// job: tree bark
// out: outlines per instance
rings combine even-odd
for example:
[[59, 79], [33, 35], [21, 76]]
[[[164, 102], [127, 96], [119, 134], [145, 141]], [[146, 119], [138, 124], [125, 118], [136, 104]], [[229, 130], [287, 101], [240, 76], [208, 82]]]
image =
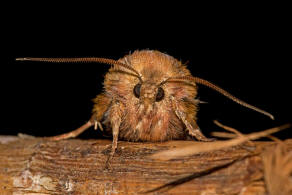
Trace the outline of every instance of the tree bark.
[[[110, 163], [112, 169], [105, 169], [105, 163], [111, 150], [111, 140], [85, 140], [73, 139], [54, 142], [39, 138], [22, 138], [14, 136], [0, 136], [0, 194], [57, 194], [139, 194], [143, 193], [156, 194], [265, 194], [266, 190], [263, 177], [263, 167], [260, 155], [251, 155], [254, 147], [235, 147], [214, 152], [205, 153], [168, 161], [163, 161], [150, 159], [148, 155], [167, 149], [173, 148], [190, 143], [190, 141], [174, 141], [159, 143], [147, 143], [119, 142], [117, 151]], [[254, 142], [256, 147], [270, 145], [274, 142]], [[290, 150], [292, 146], [292, 139], [288, 143]]]

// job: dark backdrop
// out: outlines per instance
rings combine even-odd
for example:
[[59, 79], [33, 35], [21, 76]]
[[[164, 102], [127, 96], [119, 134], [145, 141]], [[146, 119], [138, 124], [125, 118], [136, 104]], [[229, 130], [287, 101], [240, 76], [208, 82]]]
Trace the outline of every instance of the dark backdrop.
[[[2, 46], [4, 50], [1, 60], [1, 94], [0, 109], [1, 115], [0, 134], [11, 134], [24, 133], [39, 136], [49, 136], [67, 132], [81, 125], [90, 118], [92, 106], [91, 99], [101, 92], [103, 77], [110, 66], [99, 64], [56, 64], [29, 62], [15, 62], [15, 57], [80, 57], [93, 56], [117, 59], [137, 49], [154, 49], [168, 54], [185, 62], [189, 61], [188, 66], [192, 74], [208, 80], [220, 86], [241, 99], [249, 103], [272, 113], [275, 117], [274, 122], [265, 116], [238, 105], [214, 91], [203, 86], [199, 87], [199, 98], [209, 103], [201, 105], [198, 117], [198, 123], [205, 135], [214, 130], [221, 130], [211, 122], [216, 119], [245, 133], [261, 130], [283, 124], [291, 121], [291, 73], [289, 69], [291, 65], [291, 32], [288, 27], [286, 11], [271, 5], [266, 10], [261, 7], [231, 10], [227, 9], [205, 8], [203, 12], [195, 13], [192, 9], [184, 11], [182, 7], [180, 14], [174, 11], [154, 17], [148, 17], [152, 11], [148, 10], [148, 15], [142, 18], [143, 13], [137, 12], [130, 13], [128, 18], [121, 18], [121, 14], [98, 15], [99, 10], [89, 10], [85, 17], [76, 10], [64, 14], [63, 10], [34, 10], [33, 12], [17, 9], [13, 12], [17, 17], [6, 21], [7, 25], [3, 27], [4, 34]], [[100, 134], [90, 129], [81, 136], [81, 138], [99, 138]], [[292, 137], [287, 129], [284, 133], [276, 134], [282, 138]], [[159, 13], [159, 9], [152, 12]], [[111, 15], [115, 19], [109, 19]]]

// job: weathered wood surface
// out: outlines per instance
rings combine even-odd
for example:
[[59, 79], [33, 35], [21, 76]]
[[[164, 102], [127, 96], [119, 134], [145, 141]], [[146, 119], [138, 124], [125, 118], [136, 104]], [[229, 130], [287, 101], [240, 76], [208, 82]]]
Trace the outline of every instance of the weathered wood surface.
[[[10, 136], [0, 136], [0, 194], [70, 194], [140, 194], [146, 192], [150, 194], [266, 194], [263, 176], [262, 164], [260, 156], [253, 156], [236, 160], [241, 157], [248, 156], [251, 152], [245, 148], [237, 147], [169, 161], [150, 160], [148, 156], [156, 152], [190, 143], [190, 141], [174, 141], [162, 143], [145, 143], [119, 142], [119, 147], [111, 163], [111, 170], [105, 169], [105, 162], [110, 151], [111, 140], [84, 140], [74, 139], [55, 142], [37, 138], [26, 139]], [[271, 145], [273, 142], [254, 142], [258, 145]], [[292, 139], [286, 143], [292, 148]], [[196, 142], [199, 148], [200, 143]], [[164, 186], [166, 188], [158, 188]]]

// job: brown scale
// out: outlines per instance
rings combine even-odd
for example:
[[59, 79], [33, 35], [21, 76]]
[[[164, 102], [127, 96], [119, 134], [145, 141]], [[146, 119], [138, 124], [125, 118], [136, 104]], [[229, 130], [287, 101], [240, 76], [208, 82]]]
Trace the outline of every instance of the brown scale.
[[202, 134], [196, 122], [197, 109], [199, 101], [195, 100], [197, 93], [197, 89], [196, 84], [202, 84], [215, 90], [239, 104], [268, 116], [272, 119], [275, 118], [269, 113], [244, 102], [235, 97], [226, 91], [207, 81], [197, 77], [193, 77], [188, 69], [181, 62], [170, 56], [159, 51], [145, 50], [137, 51], [118, 60], [107, 59], [103, 58], [19, 58], [16, 60], [27, 61], [35, 61], [65, 63], [102, 63], [112, 65], [105, 77], [104, 84], [104, 91], [95, 98], [92, 117], [86, 124], [71, 132], [51, 137], [48, 139], [55, 140], [59, 140], [71, 138], [77, 136], [90, 127], [99, 128], [103, 131], [103, 126], [113, 137], [112, 151], [108, 159], [110, 160], [114, 154], [117, 147], [118, 139], [133, 141], [164, 141], [178, 139], [185, 139], [189, 136], [193, 137], [200, 141], [212, 141]]

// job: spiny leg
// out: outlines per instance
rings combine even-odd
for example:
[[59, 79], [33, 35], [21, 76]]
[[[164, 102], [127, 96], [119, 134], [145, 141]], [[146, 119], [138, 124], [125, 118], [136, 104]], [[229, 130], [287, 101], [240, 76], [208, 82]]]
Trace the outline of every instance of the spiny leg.
[[91, 121], [89, 121], [80, 127], [70, 132], [59, 135], [54, 136], [50, 137], [47, 137], [46, 139], [54, 141], [62, 140], [76, 137], [95, 124]]
[[210, 139], [204, 136], [200, 130], [200, 129], [197, 124], [194, 120], [195, 119], [189, 119], [186, 114], [184, 110], [182, 109], [177, 100], [176, 101], [174, 97], [171, 97], [172, 106], [175, 112], [175, 113], [180, 120], [184, 123], [188, 131], [189, 135], [193, 136], [194, 137], [198, 140], [201, 141], [212, 141], [215, 139]]
[[118, 102], [115, 102], [112, 107], [112, 108], [110, 116], [110, 120], [112, 128], [112, 131], [113, 139], [111, 151], [107, 159], [106, 164], [106, 168], [109, 168], [110, 166], [110, 162], [114, 155], [117, 148], [118, 141], [119, 129], [121, 122], [121, 118], [122, 112], [121, 114], [120, 106]]
[[47, 137], [46, 139], [54, 141], [62, 140], [76, 137], [92, 126], [94, 125], [96, 131], [98, 125], [102, 131], [102, 128], [100, 123], [97, 119], [95, 114], [93, 114], [90, 120], [86, 123], [80, 127], [72, 131], [63, 134], [50, 137]]
[[[205, 141], [207, 142], [216, 140], [213, 138], [208, 138], [204, 136], [199, 127], [195, 121], [194, 119], [190, 119], [190, 120], [186, 120], [186, 122], [184, 122], [187, 127], [189, 135], [193, 136], [194, 137], [200, 141]], [[186, 124], [188, 123], [188, 127]], [[191, 121], [189, 122], [187, 121]]]

